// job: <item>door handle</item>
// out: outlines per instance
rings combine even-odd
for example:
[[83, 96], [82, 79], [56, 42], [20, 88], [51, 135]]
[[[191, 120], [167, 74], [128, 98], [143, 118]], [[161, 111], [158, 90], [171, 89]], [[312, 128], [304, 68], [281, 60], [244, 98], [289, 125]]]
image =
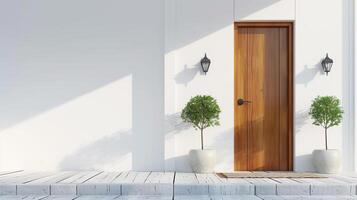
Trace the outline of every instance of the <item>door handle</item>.
[[251, 101], [242, 99], [240, 99], [242, 98], [238, 99], [237, 103], [239, 106], [244, 104], [245, 103], [253, 103]]

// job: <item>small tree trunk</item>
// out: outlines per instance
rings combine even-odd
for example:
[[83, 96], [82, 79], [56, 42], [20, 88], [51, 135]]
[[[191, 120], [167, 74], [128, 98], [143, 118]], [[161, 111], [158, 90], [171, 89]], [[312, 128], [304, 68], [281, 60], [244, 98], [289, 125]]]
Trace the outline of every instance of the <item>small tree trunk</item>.
[[327, 140], [328, 142], [327, 137], [327, 128], [325, 128], [325, 147], [327, 151], [328, 149], [328, 145]]
[[201, 150], [203, 150], [203, 129], [201, 129]]

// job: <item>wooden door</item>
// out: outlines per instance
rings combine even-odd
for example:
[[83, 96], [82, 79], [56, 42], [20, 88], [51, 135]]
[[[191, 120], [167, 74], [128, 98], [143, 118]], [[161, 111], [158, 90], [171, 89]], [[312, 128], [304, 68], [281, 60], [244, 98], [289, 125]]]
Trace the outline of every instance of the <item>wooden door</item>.
[[271, 170], [287, 171], [292, 169], [292, 91], [292, 23], [236, 23], [235, 28], [235, 126], [235, 170], [248, 170], [252, 171]]

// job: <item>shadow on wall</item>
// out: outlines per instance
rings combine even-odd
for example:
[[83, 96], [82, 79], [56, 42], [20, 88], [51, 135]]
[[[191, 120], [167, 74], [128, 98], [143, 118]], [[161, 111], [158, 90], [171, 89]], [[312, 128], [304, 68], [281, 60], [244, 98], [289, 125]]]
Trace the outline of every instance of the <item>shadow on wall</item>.
[[59, 163], [59, 170], [79, 170], [77, 169], [86, 170], [111, 169], [123, 170], [132, 168], [132, 151], [135, 145], [132, 131], [127, 131], [125, 132], [117, 132], [105, 137], [98, 140], [93, 143], [80, 148], [80, 149], [68, 156]]
[[[132, 152], [132, 170], [162, 170], [164, 165], [164, 95], [163, 59], [164, 47], [163, 0], [141, 1], [139, 7], [137, 2], [109, 0], [104, 2], [79, 0], [75, 2], [69, 0], [53, 1], [40, 0], [35, 2], [22, 2], [20, 7], [16, 1], [0, 3], [0, 25], [6, 32], [0, 32], [0, 52], [5, 52], [1, 60], [0, 79], [0, 130], [5, 131], [46, 112], [48, 112], [77, 98], [129, 75], [132, 77], [132, 130], [125, 132], [117, 132], [84, 146], [60, 162], [60, 168], [67, 169], [95, 168], [98, 162], [109, 163], [113, 157], [126, 155]], [[177, 0], [175, 9], [178, 17], [176, 26], [181, 28], [175, 32], [174, 41], [166, 48], [168, 52], [190, 44], [212, 33], [232, 24], [233, 0], [212, 1], [202, 0]], [[195, 66], [196, 70], [188, 68], [175, 78], [179, 84], [188, 84], [196, 75], [200, 67]], [[256, 1], [255, 5], [242, 15], [247, 15], [274, 3], [279, 0]], [[203, 5], [205, 13], [212, 15], [217, 14], [221, 17], [212, 16], [207, 24], [207, 16], [199, 12]], [[52, 140], [75, 133], [66, 132], [59, 135], [44, 134], [51, 135]], [[233, 132], [228, 132], [216, 137], [221, 141]], [[78, 117], [79, 126], [90, 128], [90, 124], [81, 124], [82, 119]], [[44, 122], [43, 126], [56, 126], [56, 120], [48, 124]], [[98, 121], [105, 120], [106, 116], [98, 116]], [[76, 160], [81, 162], [73, 164], [68, 163]], [[20, 134], [31, 134], [31, 130]], [[144, 17], [147, 23], [141, 23]], [[37, 162], [35, 156], [32, 162]], [[101, 129], [97, 134], [102, 135]], [[136, 141], [134, 145], [129, 141]], [[1, 19], [17, 21], [5, 21]], [[218, 8], [221, 12], [217, 13]]]
[[196, 64], [188, 68], [187, 64], [185, 65], [183, 70], [176, 74], [175, 79], [176, 83], [179, 84], [184, 84], [187, 88], [188, 83], [193, 80], [196, 76], [197, 74], [204, 75], [204, 73], [201, 69], [201, 64], [199, 63]]
[[[217, 152], [216, 168], [231, 168], [228, 166], [221, 166], [219, 165], [224, 165], [231, 164], [233, 158], [231, 157], [233, 149], [233, 146], [227, 145], [227, 141], [231, 141], [233, 131], [232, 129], [217, 133], [214, 133], [215, 136], [210, 135], [211, 139], [212, 142], [207, 145], [206, 144], [206, 148], [211, 148], [216, 150]], [[174, 167], [176, 171], [181, 172], [190, 172], [192, 171], [188, 154], [190, 150], [188, 150], [187, 154], [173, 157], [172, 158], [166, 159], [166, 162], [174, 163]], [[206, 134], [205, 137], [206, 141], [209, 134]], [[194, 132], [191, 134], [199, 134], [198, 132]], [[175, 134], [180, 134], [179, 132]]]
[[[306, 172], [306, 169], [314, 169], [314, 167], [312, 165], [312, 154], [305, 154], [307, 155], [302, 155], [296, 156], [294, 162], [297, 163], [304, 163], [309, 164], [309, 166], [304, 168], [303, 172]], [[312, 172], [314, 172], [314, 170], [309, 170]]]
[[[67, 156], [59, 163], [59, 170], [79, 170], [77, 169], [85, 170], [114, 169], [118, 170], [137, 169], [135, 165], [135, 155], [140, 155], [141, 160], [150, 159], [148, 160], [153, 160], [156, 158], [147, 158], [151, 155], [148, 151], [145, 155], [141, 152], [142, 146], [138, 146], [138, 141], [143, 140], [138, 134], [134, 134], [132, 130], [120, 131], [106, 136], [87, 145], [82, 146], [78, 150]], [[165, 120], [167, 133], [173, 131], [177, 132], [191, 128], [191, 125], [183, 122], [180, 116], [181, 113], [176, 113], [171, 115], [167, 115]], [[180, 163], [184, 160], [184, 156], [179, 160], [174, 162]], [[149, 151], [145, 147], [143, 150]]]
[[[180, 97], [184, 97], [188, 94], [195, 95], [194, 91], [187, 86], [193, 83], [201, 69], [200, 65], [196, 63], [198, 59], [194, 60], [191, 58], [196, 55], [204, 55], [203, 53], [207, 51], [208, 55], [211, 55], [210, 50], [213, 51], [222, 40], [214, 35], [221, 35], [215, 33], [230, 27], [233, 34], [234, 14], [241, 18], [249, 15], [280, 1], [281, 0], [255, 0], [251, 1], [241, 0], [222, 0], [218, 1], [212, 0], [168, 0], [165, 2], [172, 2], [172, 9], [170, 13], [176, 13], [171, 16], [176, 16], [168, 21], [173, 23], [167, 23], [169, 27], [169, 37], [166, 50], [166, 54], [176, 50], [175, 59], [176, 64], [174, 73], [175, 81], [175, 85], [186, 86], [187, 91], [183, 87], [178, 90], [179, 94], [172, 94]], [[227, 145], [227, 143], [232, 144], [233, 133], [233, 129], [230, 124], [230, 127], [224, 127], [224, 130], [209, 136], [210, 138], [210, 147], [213, 147], [220, 151], [218, 158], [220, 163], [232, 163], [233, 158], [232, 154], [233, 150], [233, 145]], [[177, 156], [176, 169], [180, 171], [187, 171], [190, 169], [187, 161], [187, 156], [178, 155]], [[239, 9], [245, 12], [234, 13], [234, 3], [248, 9]], [[175, 131], [169, 130], [176, 135], [180, 134], [180, 131]], [[221, 113], [225, 115], [230, 115], [230, 110], [226, 113]], [[212, 58], [214, 64], [216, 62], [214, 55]], [[186, 148], [185, 144], [175, 144], [181, 145]], [[228, 66], [216, 66], [223, 68]], [[206, 90], [199, 92], [204, 94]], [[176, 102], [176, 106], [181, 105]], [[170, 158], [170, 160], [175, 160], [175, 158]], [[210, 88], [211, 91], [215, 89]], [[181, 153], [186, 150], [185, 148]]]
[[[224, 168], [232, 168], [232, 166], [218, 166], [221, 164], [230, 163], [228, 164], [234, 163], [234, 157], [231, 156], [235, 154], [231, 152], [235, 151], [234, 150], [234, 141], [232, 141], [232, 139], [234, 140], [234, 130], [235, 129], [231, 128], [219, 133], [214, 133], [215, 137], [212, 139], [213, 141], [210, 146], [213, 148], [217, 149], [218, 153], [217, 158], [217, 167]], [[229, 145], [229, 143], [231, 144], [233, 145]]]
[[306, 88], [310, 82], [313, 81], [318, 74], [323, 75], [324, 75], [324, 71], [323, 71], [321, 66], [321, 62], [320, 62], [316, 64], [311, 66], [306, 65], [304, 66], [304, 70], [297, 74], [295, 78], [296, 80], [296, 84], [300, 84], [305, 86]]
[[309, 113], [308, 115], [309, 111], [307, 110], [300, 110], [295, 113], [294, 126], [294, 131], [297, 135], [298, 134], [300, 133], [302, 128], [309, 122], [307, 122], [309, 119]]
[[[172, 169], [173, 170], [179, 172], [192, 172], [192, 170], [190, 164], [189, 156], [187, 155], [180, 155], [182, 156], [177, 156], [167, 159], [166, 160], [167, 163], [174, 163], [174, 169]], [[172, 170], [171, 169], [169, 170], [170, 171]]]
[[[167, 141], [175, 141], [167, 145], [165, 150], [166, 152], [170, 152], [165, 158], [165, 170], [172, 171], [184, 171], [180, 166], [189, 166], [188, 160], [188, 156], [186, 155], [181, 156], [177, 156], [175, 148], [176, 144], [176, 140], [175, 136], [185, 130], [191, 129], [192, 128], [191, 124], [183, 122], [181, 118], [181, 112], [179, 112], [171, 115], [167, 115], [165, 118], [165, 131], [167, 139]], [[191, 171], [189, 169], [185, 171]]]
[[239, 19], [243, 19], [256, 12], [267, 7], [271, 6], [271, 5], [280, 1], [282, 0], [263, 0], [265, 1], [259, 0], [248, 0], [250, 1], [242, 0], [235, 0], [235, 3], [236, 7], [240, 5], [244, 5], [244, 9], [239, 9], [239, 12], [236, 12], [236, 18]]
[[[294, 126], [295, 134], [303, 134], [301, 131], [305, 125], [307, 125], [309, 122], [310, 117], [308, 113], [309, 113], [309, 110], [300, 110], [295, 113], [295, 119]], [[313, 169], [312, 162], [312, 154], [306, 154], [302, 155], [295, 155], [294, 159], [294, 163], [301, 163], [305, 163], [307, 166], [304, 167], [304, 169]], [[294, 165], [296, 169], [296, 165], [294, 164]], [[296, 152], [295, 149], [294, 151]]]
[[[228, 141], [232, 140], [233, 133], [233, 129], [229, 129], [218, 133], [205, 133], [205, 144], [206, 148], [212, 148], [217, 150], [217, 168], [231, 168], [226, 166], [221, 167], [218, 165], [226, 165], [227, 163], [231, 163], [233, 158], [231, 157], [233, 149], [233, 146], [229, 145]], [[180, 117], [180, 113], [177, 113], [167, 118], [166, 122], [168, 123], [167, 128], [168, 126], [166, 133], [170, 133], [174, 136], [180, 134], [185, 130], [192, 130], [192, 138], [197, 138], [195, 137], [199, 135], [199, 131], [194, 130], [191, 124], [184, 123]], [[182, 172], [191, 172], [190, 162], [189, 160], [188, 153], [191, 149], [187, 149], [187, 154], [173, 157], [166, 159], [165, 162], [173, 166], [173, 169], [169, 168], [167, 170], [174, 170]], [[208, 136], [210, 141], [208, 144]], [[176, 145], [182, 145], [181, 143]]]
[[169, 115], [166, 115], [165, 120], [165, 127], [166, 133], [174, 132], [177, 134], [184, 130], [186, 130], [192, 128], [192, 125], [188, 123], [183, 122], [182, 118], [181, 117], [181, 112], [180, 112]]
[[[1, 57], [0, 66], [0, 102], [1, 106], [0, 119], [0, 128], [3, 137], [20, 137], [31, 134], [32, 129], [22, 133], [16, 132], [16, 126], [25, 121], [30, 121], [35, 117], [74, 100], [97, 89], [128, 76], [133, 77], [130, 90], [112, 92], [128, 92], [132, 100], [131, 113], [121, 113], [132, 118], [131, 131], [127, 133], [114, 133], [106, 138], [104, 132], [109, 128], [104, 126], [96, 134], [104, 137], [96, 142], [83, 148], [67, 158], [60, 164], [61, 168], [67, 168], [78, 169], [97, 166], [95, 162], [109, 162], [113, 152], [120, 156], [129, 151], [133, 153], [133, 170], [162, 170], [164, 163], [164, 135], [163, 127], [164, 113], [163, 90], [163, 37], [163, 0], [141, 1], [139, 7], [137, 2], [109, 0], [105, 2], [80, 0], [75, 2], [68, 0], [50, 2], [42, 0], [34, 2], [22, 2], [20, 7], [16, 2], [0, 2], [0, 18], [14, 21], [5, 23], [0, 19], [0, 24], [6, 32], [0, 32], [0, 52], [8, 52]], [[51, 135], [51, 140], [66, 137], [70, 138], [76, 132], [69, 129], [67, 133], [55, 134], [48, 132], [42, 134]], [[90, 129], [91, 124], [81, 123], [86, 116], [80, 116], [76, 121], [76, 128], [82, 131]], [[130, 134], [136, 141], [136, 146], [120, 142], [127, 141]], [[106, 115], [100, 116], [93, 112], [92, 115], [98, 118], [98, 123], [106, 119]], [[56, 121], [47, 121], [40, 126], [56, 126]], [[83, 161], [77, 164], [63, 163], [78, 160]], [[8, 129], [17, 134], [5, 134]], [[26, 157], [26, 152], [18, 152], [21, 156]], [[34, 156], [32, 161], [36, 163], [38, 158]], [[147, 19], [147, 23], [142, 23], [143, 18]], [[92, 152], [89, 156], [85, 151]], [[33, 150], [29, 148], [28, 155]], [[12, 150], [3, 149], [4, 152]], [[40, 127], [35, 131], [41, 131]], [[77, 145], [81, 145], [80, 139]], [[122, 126], [115, 129], [120, 130]]]
[[[244, 0], [222, 0], [218, 1], [212, 0], [206, 1], [208, 0], [168, 0], [175, 9], [172, 10], [177, 16], [173, 21], [175, 25], [172, 29], [172, 42], [171, 39], [165, 53], [181, 48], [201, 39], [232, 24], [234, 20], [234, 12], [239, 18], [245, 17], [260, 10], [270, 6], [275, 3], [276, 3], [282, 0], [252, 0], [248, 1]], [[235, 13], [234, 11], [234, 4], [244, 6], [245, 9], [240, 9], [240, 13]]]

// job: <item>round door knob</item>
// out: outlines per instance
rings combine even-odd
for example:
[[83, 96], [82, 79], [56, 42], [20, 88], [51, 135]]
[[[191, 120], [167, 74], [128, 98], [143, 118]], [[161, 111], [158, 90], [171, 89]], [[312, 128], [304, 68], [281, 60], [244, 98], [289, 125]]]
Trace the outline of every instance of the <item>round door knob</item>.
[[237, 104], [239, 105], [243, 105], [245, 103], [251, 103], [251, 101], [245, 100], [241, 98], [239, 100], [238, 98]]

